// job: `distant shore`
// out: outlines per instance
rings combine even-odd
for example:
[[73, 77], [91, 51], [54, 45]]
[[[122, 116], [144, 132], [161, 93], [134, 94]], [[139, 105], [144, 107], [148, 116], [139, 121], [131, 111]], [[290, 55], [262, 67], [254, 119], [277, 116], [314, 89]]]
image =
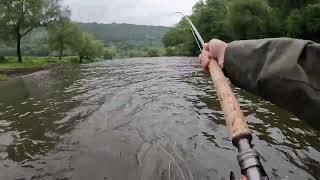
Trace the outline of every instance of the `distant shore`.
[[16, 77], [19, 76], [30, 74], [39, 71], [49, 69], [53, 67], [54, 67], [65, 64], [70, 64], [74, 63], [74, 64], [78, 63], [78, 61], [77, 57], [69, 56], [71, 57], [64, 57], [60, 60], [56, 57], [26, 57], [22, 63], [18, 63], [16, 59], [16, 58], [7, 57], [3, 60], [0, 61], [0, 82], [2, 81], [6, 81]]

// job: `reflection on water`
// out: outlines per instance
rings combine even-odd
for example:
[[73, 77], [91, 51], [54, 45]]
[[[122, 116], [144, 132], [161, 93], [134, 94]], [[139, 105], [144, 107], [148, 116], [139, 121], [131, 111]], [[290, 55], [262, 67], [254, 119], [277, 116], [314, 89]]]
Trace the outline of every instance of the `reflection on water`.
[[[232, 170], [238, 173], [239, 169], [236, 160], [236, 150], [231, 144], [217, 97], [209, 79], [197, 65], [197, 60], [192, 58], [162, 58], [138, 59], [108, 61], [89, 65], [58, 67], [48, 71], [39, 72], [25, 77], [0, 84], [0, 179], [146, 179], [227, 179], [229, 172]], [[265, 101], [238, 88], [234, 88], [250, 127], [253, 131], [255, 148], [259, 151], [268, 174], [274, 179], [320, 179], [320, 133], [290, 114]]]

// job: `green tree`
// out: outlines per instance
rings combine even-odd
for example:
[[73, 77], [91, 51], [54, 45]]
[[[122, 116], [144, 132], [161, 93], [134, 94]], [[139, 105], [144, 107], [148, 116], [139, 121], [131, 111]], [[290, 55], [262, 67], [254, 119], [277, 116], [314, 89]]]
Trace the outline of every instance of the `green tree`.
[[266, 17], [268, 17], [268, 8], [267, 3], [263, 0], [234, 0], [231, 4], [227, 19], [228, 24], [234, 38], [237, 39], [243, 39], [262, 38], [266, 36]]
[[300, 10], [296, 9], [292, 11], [291, 12], [287, 19], [286, 30], [288, 36], [293, 37], [304, 39], [309, 39], [320, 42], [320, 3], [316, 4], [311, 4], [301, 9]]
[[148, 50], [147, 55], [149, 57], [157, 57], [161, 56], [161, 53], [159, 49], [155, 48], [152, 48]]
[[182, 29], [181, 25], [175, 28], [171, 28], [164, 36], [162, 40], [163, 44], [167, 47], [174, 46], [181, 44], [183, 44], [185, 41], [185, 37], [183, 36], [185, 33], [185, 31], [188, 31], [187, 27], [183, 27]]
[[293, 37], [298, 37], [302, 38], [304, 31], [304, 18], [300, 10], [296, 9], [292, 11], [291, 12], [287, 19], [286, 30], [288, 36]]
[[115, 55], [116, 53], [114, 49], [112, 48], [104, 48], [104, 54], [103, 55], [104, 59], [112, 59]]
[[191, 18], [196, 26], [198, 27], [198, 29], [203, 35], [204, 40], [208, 41], [212, 39], [212, 38], [216, 38], [221, 39], [225, 41], [229, 41], [231, 39], [230, 34], [225, 22], [226, 16], [228, 13], [228, 5], [227, 1], [223, 0], [207, 0], [207, 4], [204, 6], [199, 6], [199, 5], [194, 7], [194, 12]]
[[61, 12], [60, 10], [61, 8], [58, 0], [0, 0], [0, 18], [1, 16], [0, 24], [1, 28], [5, 29], [4, 31], [8, 33], [7, 35], [16, 40], [17, 53], [18, 61], [22, 63], [21, 44], [21, 39], [35, 28], [45, 24], [50, 21], [56, 20]]
[[[228, 42], [237, 39], [251, 39], [290, 36], [288, 37], [308, 39], [316, 41], [320, 41], [320, 0], [285, 0], [281, 1], [277, 0], [208, 0], [204, 1], [200, 0], [193, 8], [193, 13], [189, 16], [202, 35], [205, 41], [215, 38], [221, 39]], [[165, 47], [167, 55], [196, 55], [199, 51], [191, 32], [189, 26], [183, 18], [175, 27], [170, 29], [164, 36], [162, 40]]]
[[168, 56], [175, 56], [179, 55], [179, 54], [176, 47], [167, 47], [165, 50], [165, 55]]
[[268, 4], [273, 8], [276, 8], [280, 9], [280, 13], [282, 16], [282, 18], [286, 18], [291, 12], [293, 10], [298, 9], [302, 9], [307, 6], [307, 5], [312, 4], [319, 2], [319, 0], [268, 0]]
[[78, 36], [82, 33], [78, 33], [81, 31], [79, 26], [75, 23], [71, 22], [68, 18], [62, 18], [62, 19], [48, 26], [48, 31], [49, 39], [48, 37], [49, 42], [49, 46], [51, 50], [55, 50], [59, 52], [59, 57], [60, 61], [63, 54], [64, 49], [69, 48], [75, 44], [74, 40], [78, 38], [74, 36]]
[[91, 34], [81, 32], [75, 36], [76, 38], [73, 42], [71, 46], [71, 49], [78, 54], [79, 58], [79, 62], [82, 63], [84, 59], [92, 61], [93, 60], [96, 58], [101, 57], [103, 56], [104, 48], [103, 44], [97, 41], [94, 36], [90, 35]]
[[316, 41], [320, 42], [320, 3], [316, 4], [314, 4], [308, 5], [305, 9], [304, 7], [304, 12], [306, 27], [306, 33], [307, 37], [306, 38], [315, 40]]
[[176, 27], [169, 30], [167, 34], [163, 37], [163, 43], [168, 50], [169, 47], [175, 49], [176, 53], [174, 54], [179, 55], [191, 56], [196, 54], [199, 53], [198, 48], [196, 42], [193, 37], [192, 32], [188, 25], [186, 20], [184, 19], [179, 22], [179, 23]]

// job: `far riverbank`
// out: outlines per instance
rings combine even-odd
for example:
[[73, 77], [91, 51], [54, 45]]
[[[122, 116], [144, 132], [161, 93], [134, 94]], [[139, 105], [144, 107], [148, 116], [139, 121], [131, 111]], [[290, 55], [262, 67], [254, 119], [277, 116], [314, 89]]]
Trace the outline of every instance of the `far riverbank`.
[[75, 64], [79, 63], [79, 61], [78, 57], [70, 56], [66, 57], [63, 57], [60, 61], [58, 57], [25, 57], [22, 63], [17, 62], [16, 58], [10, 57], [5, 57], [4, 59], [0, 60], [0, 82], [9, 80], [18, 76], [25, 75], [39, 71], [45, 70], [54, 67], [61, 65], [74, 63]]

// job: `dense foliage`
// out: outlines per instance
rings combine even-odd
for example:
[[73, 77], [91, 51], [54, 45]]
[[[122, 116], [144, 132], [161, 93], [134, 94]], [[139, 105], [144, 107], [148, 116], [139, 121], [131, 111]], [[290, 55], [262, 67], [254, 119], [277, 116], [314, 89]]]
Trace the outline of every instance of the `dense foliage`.
[[48, 27], [48, 39], [50, 50], [57, 51], [59, 52], [59, 59], [61, 59], [64, 50], [67, 48], [71, 49], [72, 48], [76, 45], [75, 41], [78, 37], [76, 36], [81, 36], [80, 31], [81, 33], [80, 29], [77, 24], [73, 23], [67, 18], [64, 18], [59, 21], [51, 24]]
[[[79, 23], [71, 22], [63, 18], [61, 20], [48, 24], [48, 28], [44, 27], [36, 28], [23, 38], [21, 42], [21, 53], [28, 56], [45, 56], [52, 55], [54, 56], [76, 55], [76, 53], [72, 51], [72, 47], [75, 37], [79, 35], [79, 31], [83, 31], [93, 35], [99, 41], [104, 44], [106, 50], [103, 56], [106, 59], [111, 59], [115, 57], [138, 57], [149, 56], [148, 51], [155, 48], [158, 49], [164, 47], [161, 40], [163, 36], [169, 29], [168, 27], [121, 24], [108, 24], [86, 23]], [[0, 55], [15, 56], [16, 54], [15, 44], [8, 40], [5, 45], [0, 40]]]
[[104, 45], [98, 41], [96, 39], [93, 35], [85, 32], [82, 32], [78, 24], [70, 21], [68, 18], [64, 18], [54, 23], [49, 25], [48, 29], [49, 37], [49, 47], [53, 50], [59, 52], [59, 59], [61, 59], [64, 50], [71, 51], [73, 55], [75, 54], [79, 56], [79, 62], [81, 63], [84, 59], [89, 60], [93, 60], [102, 57], [104, 53]]
[[79, 23], [79, 26], [80, 24], [82, 30], [91, 34], [92, 34], [100, 40], [106, 44], [110, 42], [127, 42], [125, 41], [132, 42], [143, 41], [159, 45], [162, 41], [159, 41], [167, 31], [169, 29], [168, 27], [156, 26], [139, 25], [127, 24], [115, 24], [117, 23], [109, 24], [87, 23]]
[[8, 40], [8, 39], [16, 41], [16, 50], [19, 63], [22, 62], [21, 45], [21, 39], [28, 34], [34, 29], [40, 26], [44, 26], [48, 23], [60, 18], [63, 14], [63, 10], [60, 5], [58, 0], [0, 0], [0, 34], [2, 34], [1, 38]]
[[163, 46], [161, 40], [164, 35], [169, 29], [168, 27], [158, 26], [137, 25], [129, 24], [118, 24], [114, 23], [110, 24], [86, 23], [79, 23], [82, 30], [91, 34], [92, 34], [106, 45], [111, 47], [117, 51], [115, 53], [117, 57], [135, 57], [150, 56], [149, 51], [153, 51]]
[[96, 40], [94, 36], [90, 34], [81, 32], [74, 41], [74, 45], [72, 47], [73, 52], [76, 52], [79, 57], [80, 63], [84, 60], [83, 59], [89, 60], [93, 60], [96, 58], [102, 57], [104, 52], [104, 45]]
[[[40, 56], [57, 55], [61, 61], [63, 55], [78, 55], [80, 64], [85, 59], [90, 61], [101, 58], [112, 59], [115, 55], [115, 50], [111, 47], [105, 47], [107, 41], [105, 33], [98, 33], [104, 31], [104, 28], [97, 29], [94, 23], [87, 26], [84, 24], [80, 23], [71, 22], [70, 17], [71, 12], [67, 8], [61, 7], [61, 0], [1, 0], [0, 5], [0, 56], [17, 56], [18, 62], [22, 63], [22, 55]], [[124, 33], [129, 31], [134, 32], [128, 35], [136, 37], [133, 40], [139, 39], [145, 31], [138, 32], [132, 31], [135, 29], [133, 25], [129, 25]], [[158, 38], [158, 42], [161, 42], [158, 36], [156, 28], [147, 28], [147, 31], [151, 31], [145, 35], [153, 35], [152, 38]], [[123, 25], [118, 25], [122, 27], [113, 28], [113, 32], [120, 36], [124, 36], [124, 34], [118, 33], [124, 30]], [[91, 29], [92, 33], [81, 31], [86, 27]], [[90, 34], [100, 35], [102, 41], [98, 41], [95, 36]], [[114, 36], [109, 34], [108, 38]], [[111, 26], [119, 26], [114, 24]], [[138, 29], [144, 29], [139, 27]]]
[[[236, 40], [264, 38], [281, 37], [287, 37], [307, 39], [320, 42], [320, 0], [245, 0], [207, 0], [205, 1], [200, 1], [194, 6], [192, 15], [190, 15], [190, 18], [203, 36], [206, 42], [213, 38], [221, 39], [228, 42]], [[186, 22], [183, 18], [175, 27], [170, 29], [163, 37], [163, 42], [166, 48], [166, 55], [196, 55], [199, 51], [190, 29]]]

